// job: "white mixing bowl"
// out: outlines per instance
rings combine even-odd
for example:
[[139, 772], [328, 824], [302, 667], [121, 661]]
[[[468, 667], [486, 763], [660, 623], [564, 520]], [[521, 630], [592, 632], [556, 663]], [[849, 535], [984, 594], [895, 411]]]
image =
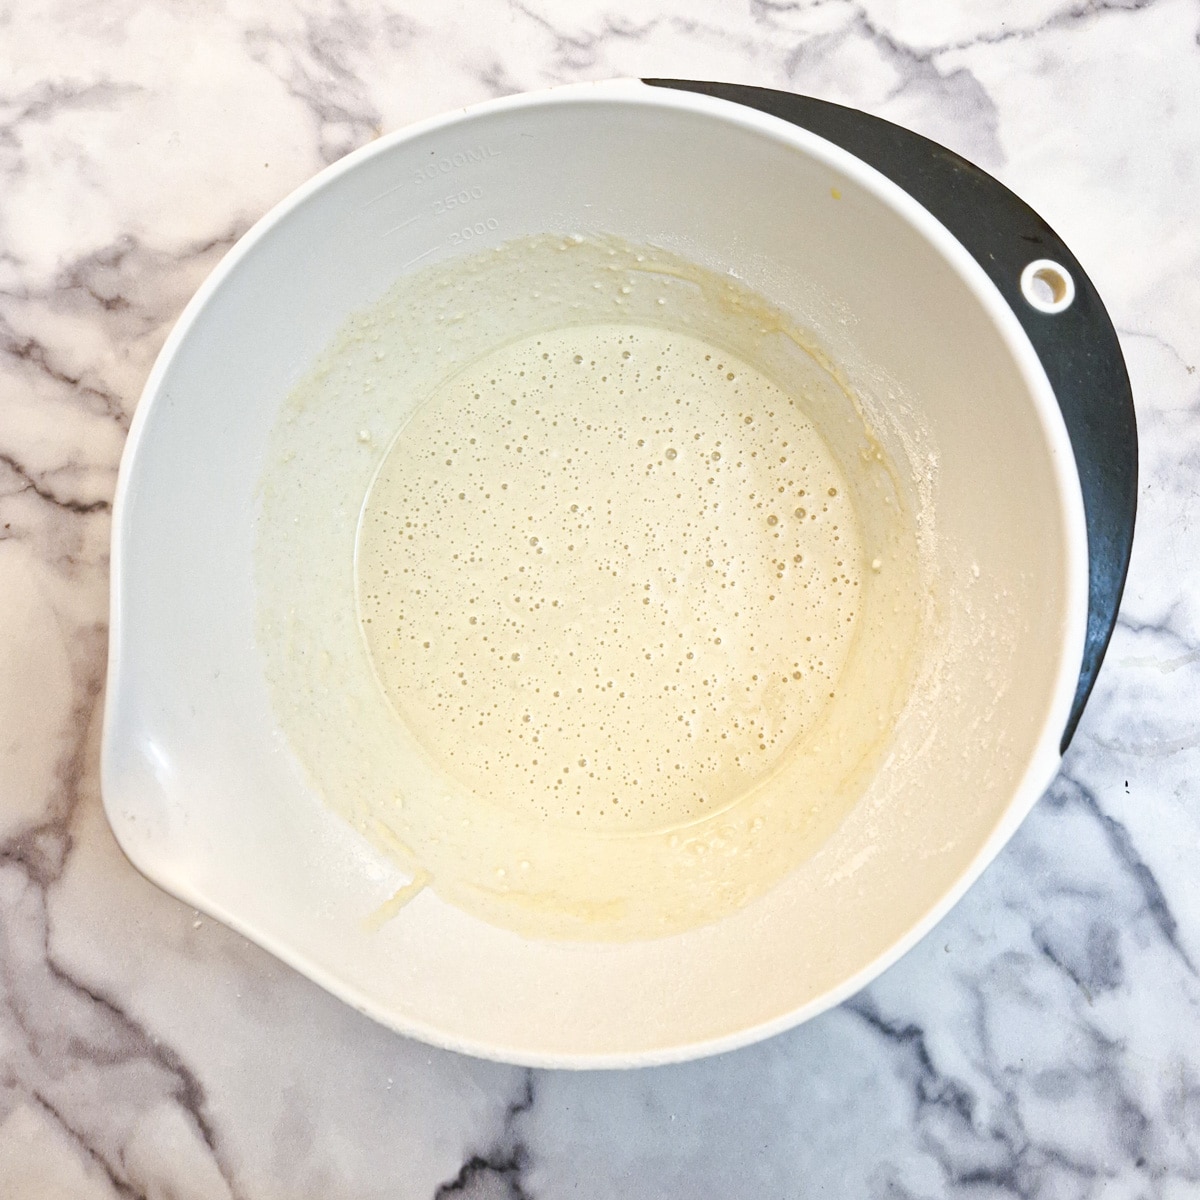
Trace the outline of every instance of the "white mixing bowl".
[[[949, 908], [1003, 845], [1052, 778], [1104, 652], [1129, 556], [1136, 456], [1128, 387], [1110, 325], [1083, 271], [1046, 225], [999, 185], [934, 144], [853, 111], [753, 89], [616, 81], [491, 102], [384, 137], [326, 170], [260, 221], [228, 255], [187, 308], [150, 376], [123, 459], [114, 516], [111, 651], [101, 777], [107, 815], [130, 861], [163, 888], [243, 933], [354, 1006], [405, 1034], [476, 1055], [550, 1066], [620, 1066], [670, 1061], [731, 1048], [794, 1025], [853, 993], [916, 942]], [[813, 330], [874, 411], [913, 428], [891, 451], [912, 475], [926, 477], [946, 658], [938, 703], [900, 732], [885, 789], [869, 789], [821, 852], [760, 899], [721, 922], [659, 941], [591, 944], [529, 940], [470, 918], [427, 892], [377, 932], [362, 921], [398, 884], [396, 869], [320, 801], [281, 734], [265, 683], [256, 635], [253, 561], [256, 499], [270, 432], [287, 394], [346, 318], [425, 265], [544, 231], [610, 234], [663, 247], [716, 271], [732, 273]]]

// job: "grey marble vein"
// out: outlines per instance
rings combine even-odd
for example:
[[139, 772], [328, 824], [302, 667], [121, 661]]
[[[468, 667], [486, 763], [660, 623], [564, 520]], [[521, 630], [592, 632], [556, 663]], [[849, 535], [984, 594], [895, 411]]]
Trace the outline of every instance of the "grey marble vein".
[[445, 1200], [449, 1197], [504, 1197], [508, 1200], [530, 1200], [530, 1193], [525, 1190], [523, 1176], [529, 1165], [530, 1151], [520, 1136], [518, 1125], [521, 1117], [532, 1109], [535, 1101], [535, 1073], [527, 1069], [523, 1074], [520, 1094], [508, 1106], [504, 1113], [502, 1125], [496, 1138], [485, 1152], [475, 1152], [463, 1163], [454, 1178], [439, 1185], [435, 1193], [435, 1200]]
[[280, 36], [268, 27], [256, 27], [246, 32], [246, 43], [251, 56], [278, 76], [291, 94], [309, 110], [318, 135], [322, 160], [332, 162], [380, 131], [381, 116], [371, 102], [366, 81], [358, 78], [352, 61], [365, 50], [375, 32], [369, 20], [348, 8], [329, 18], [307, 13], [297, 34]]

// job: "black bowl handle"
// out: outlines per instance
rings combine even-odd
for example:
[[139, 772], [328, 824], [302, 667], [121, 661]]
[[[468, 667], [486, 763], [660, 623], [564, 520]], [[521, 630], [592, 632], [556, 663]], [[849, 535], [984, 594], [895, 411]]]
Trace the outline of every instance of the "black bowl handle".
[[[936, 217], [981, 265], [1018, 318], [1042, 364], [1059, 404], [1074, 452], [1085, 511], [1089, 558], [1089, 607], [1085, 647], [1077, 689], [1059, 749], [1066, 752], [1102, 663], [1116, 620], [1131, 554], [1137, 493], [1137, 435], [1131, 388], [1116, 333], [1096, 290], [1067, 246], [1040, 216], [1000, 182], [949, 149], [904, 128], [855, 109], [791, 93], [740, 85], [682, 80], [646, 79], [646, 84], [701, 93], [751, 107], [800, 126], [841, 147], [890, 178]], [[1019, 278], [1029, 262], [1045, 258], [1062, 266], [1075, 282], [1075, 298], [1068, 308], [1055, 313], [1042, 312], [1024, 299]]]

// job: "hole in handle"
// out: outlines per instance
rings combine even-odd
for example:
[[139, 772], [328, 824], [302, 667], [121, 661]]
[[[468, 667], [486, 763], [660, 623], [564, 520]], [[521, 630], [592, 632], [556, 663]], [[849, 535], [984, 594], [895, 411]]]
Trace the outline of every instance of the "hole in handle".
[[1041, 312], [1052, 314], [1062, 312], [1071, 305], [1075, 296], [1075, 287], [1072, 277], [1060, 264], [1048, 259], [1031, 261], [1023, 270], [1020, 279], [1020, 289], [1027, 302]]

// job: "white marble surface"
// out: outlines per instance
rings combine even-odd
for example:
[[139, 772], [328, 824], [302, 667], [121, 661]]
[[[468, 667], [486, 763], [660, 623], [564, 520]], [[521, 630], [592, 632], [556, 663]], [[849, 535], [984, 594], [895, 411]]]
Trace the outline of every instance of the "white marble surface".
[[[950, 1197], [1127, 1198], [1200, 1196], [1200, 288], [1200, 14], [1192, 0], [969, 0], [946, 7], [923, 0], [478, 0], [300, 0], [296, 4], [33, 0], [0, 6], [0, 1198], [531, 1198]], [[1143, 468], [1139, 530], [1122, 620], [1096, 693], [1059, 779], [993, 868], [929, 938], [860, 997], [792, 1033], [740, 1053], [687, 1066], [614, 1075], [536, 1074], [432, 1051], [375, 1027], [257, 949], [154, 889], [126, 864], [105, 825], [97, 789], [110, 502], [122, 442], [147, 371], [179, 308], [226, 249], [266, 208], [322, 166], [382, 131], [489, 95], [614, 74], [721, 78], [784, 87], [860, 106], [942, 140], [999, 176], [1043, 212], [1091, 272], [1119, 328], [1138, 401]]]

